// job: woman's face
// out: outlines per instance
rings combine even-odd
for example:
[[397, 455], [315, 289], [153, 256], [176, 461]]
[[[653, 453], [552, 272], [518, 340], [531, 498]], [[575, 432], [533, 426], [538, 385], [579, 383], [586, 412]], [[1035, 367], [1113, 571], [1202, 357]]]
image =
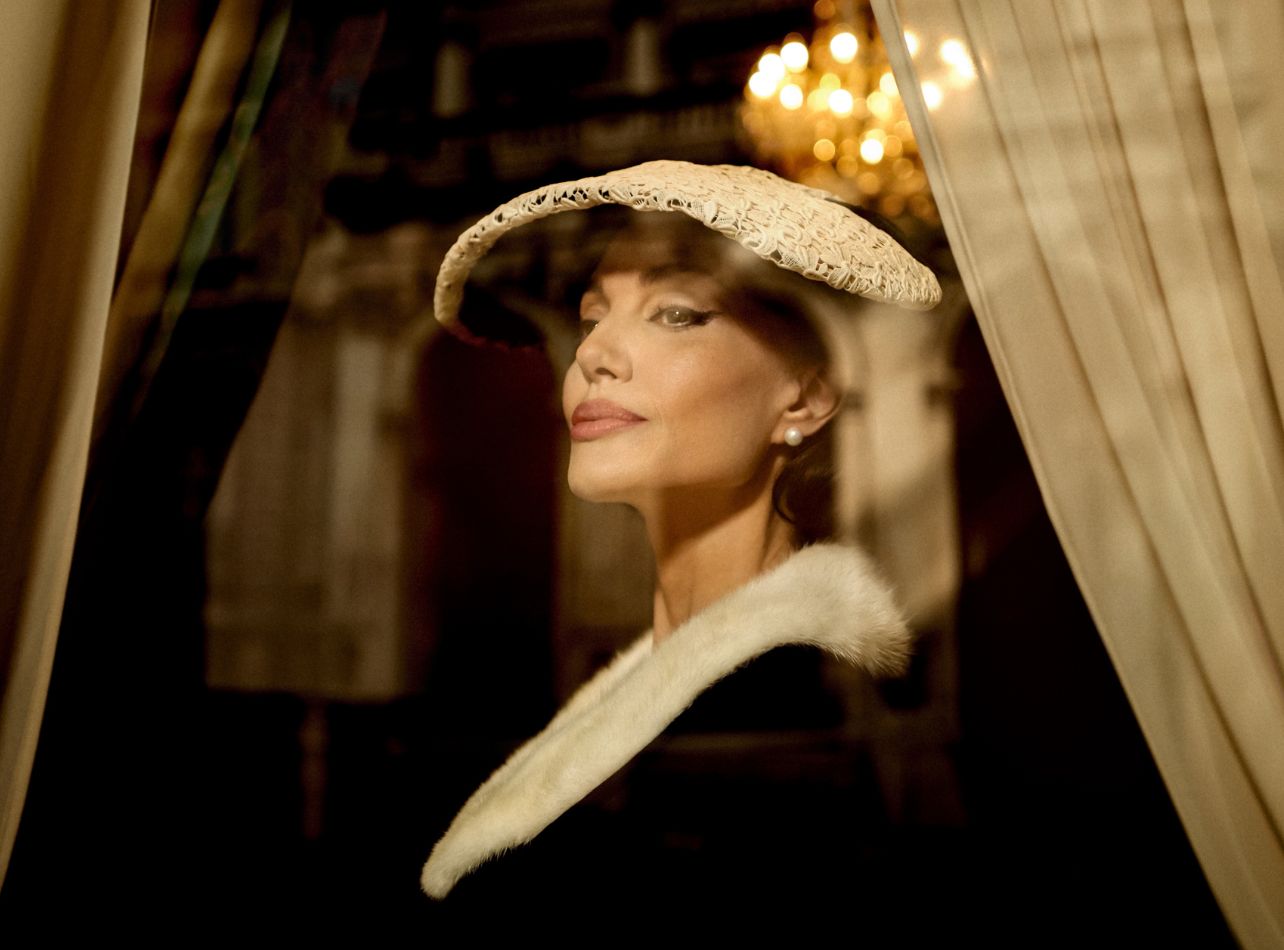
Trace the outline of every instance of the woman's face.
[[564, 380], [563, 405], [572, 440], [568, 480], [573, 493], [588, 500], [640, 503], [657, 491], [676, 488], [737, 489], [765, 476], [789, 422], [785, 414], [801, 397], [801, 375], [744, 320], [727, 310], [728, 290], [679, 245], [661, 235], [625, 235], [610, 246], [580, 304], [582, 342]]

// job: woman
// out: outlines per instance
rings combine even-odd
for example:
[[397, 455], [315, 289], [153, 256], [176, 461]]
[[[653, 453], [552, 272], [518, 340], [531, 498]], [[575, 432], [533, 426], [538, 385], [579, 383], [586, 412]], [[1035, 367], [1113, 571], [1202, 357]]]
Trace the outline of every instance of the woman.
[[464, 281], [473, 263], [505, 232], [525, 222], [565, 210], [615, 203], [644, 212], [609, 246], [580, 302], [581, 343], [564, 380], [563, 405], [571, 437], [570, 490], [589, 501], [625, 502], [640, 511], [657, 562], [653, 628], [580, 689], [546, 729], [516, 752], [466, 803], [424, 867], [422, 885], [429, 895], [442, 898], [463, 875], [499, 852], [527, 842], [641, 751], [707, 687], [767, 649], [790, 643], [809, 643], [874, 671], [896, 670], [904, 661], [909, 636], [889, 594], [858, 550], [826, 544], [803, 547], [818, 531], [807, 519], [827, 506], [815, 504], [815, 447], [822, 446], [839, 400], [823, 345], [800, 311], [799, 273], [832, 289], [923, 308], [940, 298], [934, 278], [890, 238], [826, 194], [755, 169], [656, 161], [596, 178], [542, 188], [502, 206], [459, 238], [440, 271], [434, 310], [441, 323], [467, 336], [455, 319]]

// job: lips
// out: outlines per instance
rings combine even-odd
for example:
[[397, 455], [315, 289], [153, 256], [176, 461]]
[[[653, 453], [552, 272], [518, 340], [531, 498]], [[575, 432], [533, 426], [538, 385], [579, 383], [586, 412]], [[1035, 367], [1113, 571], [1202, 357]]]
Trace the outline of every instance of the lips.
[[647, 422], [645, 418], [605, 399], [594, 399], [583, 402], [576, 406], [571, 417], [570, 435], [573, 441], [588, 441]]

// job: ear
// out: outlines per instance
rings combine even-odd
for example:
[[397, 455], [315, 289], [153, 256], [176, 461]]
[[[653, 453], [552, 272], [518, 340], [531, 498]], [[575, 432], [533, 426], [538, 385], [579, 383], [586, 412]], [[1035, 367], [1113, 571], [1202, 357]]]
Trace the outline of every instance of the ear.
[[810, 370], [800, 379], [798, 396], [782, 415], [773, 436], [773, 442], [784, 443], [786, 429], [797, 428], [804, 437], [809, 437], [821, 429], [838, 411], [841, 401], [840, 389], [822, 371]]

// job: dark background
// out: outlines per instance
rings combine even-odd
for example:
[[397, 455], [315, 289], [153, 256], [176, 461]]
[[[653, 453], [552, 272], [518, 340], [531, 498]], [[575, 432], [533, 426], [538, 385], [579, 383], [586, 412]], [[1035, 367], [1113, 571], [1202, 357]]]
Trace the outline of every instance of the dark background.
[[[474, 492], [440, 528], [456, 567], [433, 595], [443, 634], [414, 691], [383, 703], [350, 703], [313, 695], [208, 689], [204, 678], [205, 513], [290, 301], [279, 289], [321, 220], [367, 235], [413, 220], [448, 231], [528, 187], [657, 157], [746, 162], [734, 119], [744, 80], [764, 46], [812, 24], [809, 4], [745, 0], [645, 3], [496, 1], [467, 4], [296, 5], [273, 103], [263, 120], [256, 192], [240, 220], [280, 210], [284, 233], [243, 233], [230, 221], [139, 409], [120, 422], [91, 472], [42, 738], [14, 860], [0, 902], [7, 933], [79, 931], [188, 937], [217, 930], [325, 939], [351, 930], [375, 944], [453, 935], [459, 943], [512, 927], [569, 938], [628, 939], [644, 921], [671, 928], [673, 907], [708, 908], [704, 925], [790, 926], [802, 940], [812, 934], [888, 946], [971, 937], [992, 945], [1233, 946], [1056, 540], [974, 322], [959, 335], [954, 361], [961, 552], [984, 551], [966, 560], [957, 613], [959, 737], [950, 750], [966, 815], [962, 823], [927, 825], [885, 814], [867, 763], [857, 754], [829, 787], [684, 786], [709, 839], [738, 843], [702, 854], [701, 839], [668, 835], [669, 863], [619, 868], [605, 843], [654, 831], [655, 811], [640, 816], [611, 804], [611, 789], [480, 889], [436, 906], [417, 891], [419, 866], [458, 805], [513, 744], [539, 727], [555, 704], [548, 646], [553, 499], [545, 481], [557, 462], [537, 418], [526, 443], [495, 445], [452, 481]], [[213, 5], [159, 3], [135, 176], [153, 175]], [[852, 820], [818, 830], [817, 861], [832, 860], [855, 887], [826, 894], [791, 885], [751, 804], [805, 812], [839, 789]], [[537, 360], [444, 349], [424, 362], [419, 390], [429, 402], [494, 359], [513, 387], [528, 392], [552, 385]], [[642, 90], [626, 73], [627, 35], [640, 17], [659, 26], [658, 81]], [[449, 40], [468, 53], [467, 96], [445, 109], [433, 100], [440, 47]], [[755, 901], [731, 888], [733, 865], [757, 860], [780, 876]], [[346, 150], [334, 162], [304, 161], [318, 125], [348, 128]], [[520, 631], [512, 649], [494, 652], [468, 632], [489, 626]], [[913, 683], [883, 687], [890, 705], [918, 703]], [[627, 121], [640, 116], [667, 134], [629, 137]], [[915, 237], [948, 270], [940, 234]], [[476, 538], [507, 538], [499, 565]], [[454, 444], [458, 434], [425, 430], [422, 445]], [[585, 932], [581, 925], [608, 914], [618, 930]], [[664, 761], [654, 758], [633, 775], [666, 775]], [[825, 708], [807, 708], [801, 719], [824, 724]], [[502, 141], [527, 141], [515, 160]], [[525, 470], [518, 482], [484, 475]]]

